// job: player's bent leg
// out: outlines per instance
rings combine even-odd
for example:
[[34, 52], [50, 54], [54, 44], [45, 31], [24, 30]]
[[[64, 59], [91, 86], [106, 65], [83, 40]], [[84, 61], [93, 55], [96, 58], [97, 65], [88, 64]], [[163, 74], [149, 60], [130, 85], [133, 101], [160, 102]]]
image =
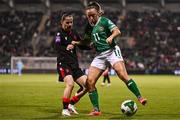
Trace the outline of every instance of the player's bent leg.
[[[75, 95], [75, 96], [79, 96], [82, 94], [83, 97], [83, 94], [82, 93], [84, 93], [84, 89], [86, 88], [86, 83], [87, 77], [88, 76], [84, 75], [80, 77], [75, 81], [79, 86], [81, 88], [78, 89]], [[80, 94], [80, 95], [79, 95], [79, 94]]]
[[117, 74], [119, 78], [125, 82], [126, 84], [129, 79], [130, 79], [127, 73], [124, 63], [124, 61], [119, 61], [115, 63], [114, 63], [113, 67]]
[[74, 81], [78, 84], [79, 88], [75, 94], [75, 95], [81, 92], [82, 90], [83, 92], [84, 87], [85, 86], [80, 83], [76, 81]]
[[76, 91], [75, 96], [76, 96], [81, 92], [84, 90], [83, 86], [79, 86], [79, 89]]
[[78, 114], [78, 112], [77, 112], [75, 107], [74, 104], [76, 104], [80, 99], [82, 97], [87, 93], [87, 89], [85, 87], [87, 77], [88, 76], [84, 75], [80, 77], [76, 80], [76, 82], [77, 84], [82, 87], [82, 90], [77, 93], [76, 94], [76, 95], [71, 98], [70, 103], [68, 107], [69, 110], [73, 113]]
[[77, 96], [79, 99], [84, 96], [87, 92], [86, 83], [87, 77], [88, 76], [84, 75], [80, 77], [79, 77], [76, 81], [77, 84], [81, 86], [82, 86], [82, 90], [78, 92], [75, 96]]
[[147, 99], [146, 99], [142, 97], [140, 92], [134, 80], [130, 79], [127, 73], [124, 62], [122, 61], [120, 61], [116, 63], [113, 65], [113, 67], [115, 70], [120, 79], [122, 79], [125, 83], [130, 91], [134, 94], [135, 94], [135, 95], [138, 99], [139, 102], [143, 105], [145, 105], [147, 103]]
[[69, 110], [73, 113], [78, 114], [78, 113], [74, 105], [79, 101], [81, 97], [82, 97], [87, 93], [87, 89], [85, 89], [79, 93], [71, 98], [70, 103], [68, 107]]

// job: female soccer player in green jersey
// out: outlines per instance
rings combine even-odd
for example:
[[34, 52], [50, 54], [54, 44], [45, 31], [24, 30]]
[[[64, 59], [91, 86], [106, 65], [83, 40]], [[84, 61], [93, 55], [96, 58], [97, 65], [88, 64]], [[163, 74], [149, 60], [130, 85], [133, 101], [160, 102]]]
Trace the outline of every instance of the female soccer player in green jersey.
[[85, 30], [84, 42], [85, 41], [91, 40], [96, 50], [97, 54], [95, 58], [93, 60], [89, 68], [87, 83], [87, 85], [89, 92], [89, 97], [94, 109], [92, 109], [94, 110], [88, 114], [91, 115], [101, 115], [101, 112], [99, 107], [98, 94], [97, 90], [95, 86], [96, 83], [98, 79], [101, 75], [106, 66], [105, 63], [107, 60], [111, 65], [112, 67], [116, 72], [118, 76], [127, 86], [130, 91], [135, 94], [135, 95], [138, 99], [139, 102], [144, 105], [146, 104], [147, 100], [141, 96], [140, 92], [134, 80], [130, 78], [129, 77], [126, 70], [123, 58], [121, 54], [121, 50], [120, 50], [119, 46], [116, 45], [115, 40], [116, 37], [121, 34], [120, 30], [119, 29], [112, 21], [105, 17], [101, 16], [102, 14], [102, 10], [100, 5], [96, 2], [91, 2], [93, 3], [88, 4], [86, 8], [85, 9], [85, 13], [89, 23]]
[[87, 82], [87, 86], [89, 90], [89, 97], [94, 108], [92, 112], [91, 111], [89, 115], [101, 115], [100, 108], [99, 110], [98, 94], [95, 85], [102, 72], [105, 68], [105, 62], [107, 61], [111, 63], [112, 67], [116, 72], [118, 76], [127, 86], [132, 93], [134, 93], [138, 100], [141, 104], [145, 105], [147, 101], [147, 99], [143, 98], [134, 80], [130, 78], [129, 77], [126, 70], [123, 58], [121, 54], [121, 52], [120, 48], [116, 45], [115, 40], [116, 37], [121, 33], [119, 29], [112, 21], [105, 17], [102, 17], [102, 10], [100, 5], [96, 2], [92, 2], [86, 7], [85, 12], [87, 18], [90, 25], [86, 30], [87, 35], [85, 36], [90, 36], [91, 40], [92, 41], [97, 52], [96, 56], [93, 60], [89, 68], [89, 70]]

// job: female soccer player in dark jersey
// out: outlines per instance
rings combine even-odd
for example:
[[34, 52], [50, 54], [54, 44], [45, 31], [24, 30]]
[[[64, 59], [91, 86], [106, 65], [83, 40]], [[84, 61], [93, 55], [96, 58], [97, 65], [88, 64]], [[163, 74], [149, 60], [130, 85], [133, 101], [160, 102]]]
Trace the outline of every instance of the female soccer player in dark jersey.
[[69, 116], [71, 115], [70, 112], [75, 112], [73, 113], [78, 114], [73, 105], [78, 102], [81, 97], [87, 92], [85, 88], [82, 90], [77, 93], [79, 94], [77, 94], [70, 99], [72, 91], [74, 86], [74, 82], [81, 86], [85, 86], [85, 84], [87, 77], [82, 71], [79, 67], [78, 61], [76, 53], [76, 46], [71, 43], [73, 41], [79, 41], [80, 39], [79, 35], [78, 34], [73, 28], [73, 16], [72, 14], [67, 12], [62, 15], [60, 23], [60, 27], [58, 31], [56, 32], [55, 41], [55, 47], [57, 51], [57, 69], [59, 76], [59, 81], [60, 81], [64, 82], [66, 86], [64, 90], [63, 99], [62, 97], [63, 106], [62, 115], [65, 116]]

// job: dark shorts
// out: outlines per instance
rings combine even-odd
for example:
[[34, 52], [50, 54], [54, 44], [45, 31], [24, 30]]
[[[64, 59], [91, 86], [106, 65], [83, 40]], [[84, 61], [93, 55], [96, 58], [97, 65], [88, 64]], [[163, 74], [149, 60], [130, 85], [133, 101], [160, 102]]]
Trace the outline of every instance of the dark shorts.
[[79, 77], [80, 77], [84, 75], [83, 71], [80, 69], [78, 65], [74, 64], [75, 65], [71, 64], [58, 64], [57, 67], [57, 71], [59, 75], [59, 81], [62, 82], [63, 82], [64, 77], [68, 75], [72, 75], [74, 79], [75, 82]]

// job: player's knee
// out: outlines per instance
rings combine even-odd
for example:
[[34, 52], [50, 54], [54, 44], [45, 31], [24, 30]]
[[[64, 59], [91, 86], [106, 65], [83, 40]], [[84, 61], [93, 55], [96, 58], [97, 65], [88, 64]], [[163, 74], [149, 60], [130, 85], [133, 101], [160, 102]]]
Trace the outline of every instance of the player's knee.
[[70, 82], [65, 85], [69, 88], [74, 88], [74, 83], [72, 82]]
[[91, 78], [88, 78], [87, 81], [87, 85], [93, 86], [95, 84], [95, 80]]
[[94, 87], [94, 85], [92, 81], [87, 80], [86, 85], [86, 87], [87, 91], [91, 91]]

